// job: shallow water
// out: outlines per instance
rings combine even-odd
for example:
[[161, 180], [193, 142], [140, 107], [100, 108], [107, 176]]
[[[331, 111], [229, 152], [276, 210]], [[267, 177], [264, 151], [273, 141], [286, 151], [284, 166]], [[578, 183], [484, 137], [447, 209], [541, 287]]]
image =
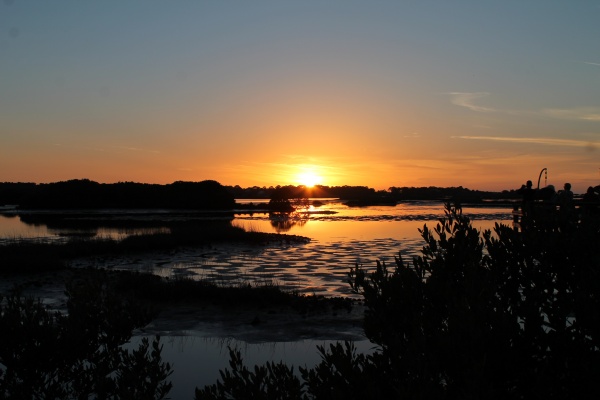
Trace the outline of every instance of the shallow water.
[[[181, 249], [177, 251], [159, 252], [142, 256], [87, 258], [73, 261], [73, 265], [150, 271], [156, 274], [171, 278], [184, 277], [211, 281], [222, 285], [251, 284], [273, 284], [302, 293], [330, 296], [352, 296], [347, 277], [349, 270], [357, 265], [369, 268], [375, 267], [377, 259], [392, 265], [400, 252], [404, 261], [409, 262], [419, 253], [424, 243], [418, 230], [426, 224], [433, 228], [443, 213], [443, 206], [439, 203], [416, 203], [402, 204], [395, 207], [372, 207], [350, 208], [338, 202], [331, 202], [321, 207], [312, 208], [285, 219], [273, 219], [268, 213], [238, 214], [232, 223], [248, 230], [291, 234], [309, 237], [311, 241], [306, 244], [284, 244], [276, 243], [266, 246], [218, 244], [208, 247]], [[511, 216], [508, 208], [478, 208], [463, 209], [473, 221], [474, 226], [480, 229], [492, 229], [495, 222], [509, 223]]]
[[[331, 344], [338, 343], [333, 340], [306, 340], [290, 342], [277, 342], [250, 344], [230, 338], [226, 339], [202, 338], [191, 336], [165, 336], [161, 338], [163, 359], [171, 363], [174, 372], [170, 377], [173, 387], [169, 394], [171, 399], [192, 399], [194, 395], [194, 389], [214, 384], [220, 379], [219, 371], [229, 367], [229, 347], [238, 349], [241, 353], [245, 365], [250, 369], [255, 365], [262, 365], [267, 362], [279, 363], [281, 361], [294, 367], [294, 372], [299, 376], [298, 367], [314, 367], [322, 360], [316, 346], [322, 346], [328, 349]], [[359, 353], [370, 353], [373, 349], [373, 344], [366, 340], [353, 342]], [[136, 348], [141, 341], [141, 337], [135, 337], [127, 347]]]

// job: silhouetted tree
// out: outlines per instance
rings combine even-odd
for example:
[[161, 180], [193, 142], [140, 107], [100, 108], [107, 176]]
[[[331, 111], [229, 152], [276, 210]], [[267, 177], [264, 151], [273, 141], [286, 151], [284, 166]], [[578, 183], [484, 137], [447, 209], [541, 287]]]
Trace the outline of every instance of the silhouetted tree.
[[289, 187], [278, 187], [271, 195], [268, 207], [271, 212], [284, 213], [288, 213], [294, 211], [294, 208], [289, 200], [294, 197], [293, 190]]

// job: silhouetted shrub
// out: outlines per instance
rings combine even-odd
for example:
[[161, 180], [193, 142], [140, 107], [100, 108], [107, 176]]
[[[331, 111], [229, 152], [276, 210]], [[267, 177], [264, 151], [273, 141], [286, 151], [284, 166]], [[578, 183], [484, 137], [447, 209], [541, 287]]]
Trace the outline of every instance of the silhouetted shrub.
[[49, 312], [40, 301], [22, 297], [18, 292], [0, 300], [0, 399], [77, 399], [86, 398], [135, 399], [161, 399], [167, 395], [172, 385], [166, 381], [171, 372], [171, 366], [161, 360], [161, 348], [158, 337], [151, 343], [145, 337], [137, 349], [128, 352], [122, 347], [131, 337], [133, 329], [149, 322], [150, 315], [130, 300], [107, 290], [107, 286], [100, 281], [89, 280], [85, 282], [70, 283], [67, 288], [68, 309], [66, 314]]
[[220, 371], [222, 382], [218, 382], [214, 385], [208, 386], [201, 390], [196, 388], [196, 397], [206, 399], [220, 399], [224, 398], [231, 399], [296, 399], [301, 390], [301, 384], [299, 378], [294, 375], [293, 369], [282, 363], [267, 363], [263, 366], [256, 366], [251, 370], [244, 366], [240, 352], [230, 348], [230, 364], [231, 370]]

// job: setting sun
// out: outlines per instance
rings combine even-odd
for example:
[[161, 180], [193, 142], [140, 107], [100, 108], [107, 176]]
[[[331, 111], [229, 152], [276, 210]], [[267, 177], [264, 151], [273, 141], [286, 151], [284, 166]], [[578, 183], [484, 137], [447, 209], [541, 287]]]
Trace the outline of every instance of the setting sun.
[[296, 180], [298, 184], [303, 185], [307, 187], [311, 187], [321, 183], [322, 177], [317, 174], [314, 170], [305, 170], [297, 174]]

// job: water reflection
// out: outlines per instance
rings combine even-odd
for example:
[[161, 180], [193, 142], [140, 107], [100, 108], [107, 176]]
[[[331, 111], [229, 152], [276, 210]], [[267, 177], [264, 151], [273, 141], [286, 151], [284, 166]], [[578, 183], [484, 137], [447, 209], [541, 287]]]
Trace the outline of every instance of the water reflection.
[[[330, 344], [336, 344], [336, 340], [305, 340], [290, 342], [285, 341], [253, 344], [231, 338], [226, 339], [204, 338], [189, 336], [175, 336], [165, 335], [160, 337], [163, 345], [162, 355], [164, 360], [172, 363], [174, 371], [170, 379], [173, 384], [169, 397], [177, 399], [193, 398], [195, 388], [213, 384], [220, 378], [219, 371], [229, 367], [229, 355], [228, 346], [239, 349], [247, 366], [262, 365], [267, 362], [276, 362], [283, 361], [294, 366], [294, 371], [298, 374], [298, 367], [312, 367], [319, 363], [321, 359], [316, 347], [321, 346], [328, 348]], [[369, 353], [373, 351], [373, 344], [367, 340], [355, 342], [358, 352]], [[143, 336], [135, 336], [126, 347], [137, 348]]]
[[295, 212], [270, 212], [269, 215], [269, 220], [272, 227], [276, 233], [286, 233], [290, 231], [293, 227], [302, 227], [308, 222], [309, 218], [309, 214], [305, 213]]
[[[229, 221], [234, 225], [249, 230], [300, 235], [310, 237], [316, 240], [329, 240], [329, 238], [367, 239], [371, 238], [417, 236], [417, 228], [422, 227], [425, 222], [435, 221], [443, 215], [443, 205], [438, 202], [421, 202], [401, 203], [394, 207], [373, 206], [367, 207], [348, 207], [339, 202], [330, 199], [319, 203], [314, 202], [291, 213], [270, 213], [266, 210], [234, 215], [212, 215], [207, 217], [197, 213], [183, 213], [170, 210], [117, 210], [90, 212], [80, 215], [75, 212], [64, 212], [59, 215], [43, 212], [19, 215], [17, 210], [10, 214], [0, 214], [0, 238], [39, 238], [54, 239], [69, 236], [99, 236], [119, 239], [132, 234], [142, 233], [163, 232], [167, 229], [164, 221], [170, 221], [208, 218]], [[488, 207], [464, 208], [464, 212], [476, 221], [504, 221], [510, 221], [511, 208]], [[402, 222], [392, 226], [386, 222]]]
[[47, 238], [48, 236], [52, 236], [48, 231], [47, 226], [43, 224], [25, 224], [16, 214], [0, 214], [0, 241], [5, 240], [28, 239]]
[[[288, 216], [272, 216], [267, 213], [237, 214], [232, 224], [248, 230], [283, 233], [306, 236], [321, 242], [352, 240], [369, 240], [381, 238], [420, 238], [418, 231], [426, 223], [430, 226], [436, 225], [437, 221], [444, 213], [444, 205], [438, 202], [417, 202], [403, 203], [393, 207], [386, 206], [354, 207], [348, 207], [339, 202], [329, 201], [318, 207], [312, 205], [307, 209]], [[511, 206], [501, 207], [480, 207], [464, 208], [463, 212], [471, 218], [475, 227], [489, 229], [493, 228], [494, 222], [502, 222], [511, 223]]]

